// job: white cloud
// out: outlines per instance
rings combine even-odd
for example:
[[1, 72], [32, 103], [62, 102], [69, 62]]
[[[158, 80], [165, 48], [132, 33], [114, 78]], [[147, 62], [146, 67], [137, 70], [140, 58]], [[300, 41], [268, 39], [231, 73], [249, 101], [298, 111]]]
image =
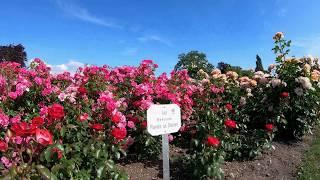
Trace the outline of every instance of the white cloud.
[[60, 8], [70, 15], [83, 21], [89, 22], [94, 24], [103, 26], [111, 28], [121, 28], [121, 26], [112, 21], [101, 18], [94, 15], [90, 13], [87, 9], [71, 3], [67, 3], [66, 1], [61, 0], [57, 0], [57, 3]]
[[72, 73], [70, 74], [74, 74], [77, 70], [80, 67], [84, 66], [84, 64], [78, 61], [74, 60], [71, 60], [66, 63], [62, 64], [48, 64], [46, 63], [48, 67], [52, 68], [51, 69], [51, 72], [54, 74], [62, 73], [66, 71]]
[[302, 54], [300, 55], [308, 55], [319, 56], [320, 54], [320, 34], [316, 35], [315, 35], [311, 38], [312, 37], [304, 38], [298, 38], [298, 39], [293, 41], [292, 46], [296, 48], [301, 51]]
[[172, 45], [172, 43], [168, 40], [159, 36], [155, 35], [145, 35], [147, 36], [140, 37], [139, 36], [138, 41], [142, 42], [146, 42], [153, 41], [161, 43], [171, 47]]
[[[85, 64], [79, 61], [75, 60], [70, 60], [66, 63], [60, 64], [50, 64], [44, 61], [43, 61], [47, 66], [51, 68], [51, 73], [56, 74], [66, 72], [66, 71], [72, 73], [70, 74], [74, 74], [77, 70], [79, 67], [83, 67]], [[28, 67], [34, 59], [29, 59], [26, 64], [27, 64]]]

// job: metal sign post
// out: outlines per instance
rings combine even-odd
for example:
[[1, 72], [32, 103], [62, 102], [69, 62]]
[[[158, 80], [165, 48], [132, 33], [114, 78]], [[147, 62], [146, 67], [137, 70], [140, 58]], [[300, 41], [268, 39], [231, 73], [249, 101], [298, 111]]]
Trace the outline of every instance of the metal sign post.
[[174, 104], [166, 104], [164, 105], [151, 105], [151, 106], [147, 111], [147, 129], [149, 133], [153, 136], [163, 135], [162, 136], [162, 145], [163, 167], [163, 179], [165, 180], [169, 180], [170, 178], [169, 155], [169, 142], [168, 135], [171, 133], [178, 132], [181, 126], [181, 113], [180, 108], [178, 105]]
[[168, 134], [164, 134], [163, 136], [162, 134], [162, 149], [163, 165], [163, 179], [165, 180], [169, 180], [170, 178], [170, 173], [169, 156], [169, 145]]

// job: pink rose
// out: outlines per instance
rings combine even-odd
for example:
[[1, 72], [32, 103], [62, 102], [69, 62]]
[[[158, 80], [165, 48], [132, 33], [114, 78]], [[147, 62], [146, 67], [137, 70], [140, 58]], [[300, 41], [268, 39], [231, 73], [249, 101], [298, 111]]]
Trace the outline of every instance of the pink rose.
[[127, 124], [128, 127], [132, 129], [135, 128], [135, 125], [133, 121], [128, 121]]
[[36, 138], [37, 142], [41, 144], [42, 145], [46, 146], [49, 145], [53, 143], [53, 137], [52, 135], [48, 130], [44, 129], [37, 129], [36, 132]]

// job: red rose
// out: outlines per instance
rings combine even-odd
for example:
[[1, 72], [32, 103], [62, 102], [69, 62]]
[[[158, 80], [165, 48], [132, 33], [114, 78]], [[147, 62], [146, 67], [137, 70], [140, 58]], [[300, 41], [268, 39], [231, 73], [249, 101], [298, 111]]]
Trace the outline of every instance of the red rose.
[[289, 96], [289, 93], [287, 92], [283, 92], [279, 95], [283, 98], [285, 98]]
[[215, 137], [211, 136], [210, 135], [207, 139], [207, 142], [209, 146], [218, 147], [220, 143], [219, 139]]
[[83, 94], [87, 94], [87, 89], [84, 87], [82, 86], [78, 88], [78, 92], [83, 95]]
[[226, 109], [228, 109], [230, 112], [233, 108], [232, 104], [229, 103], [225, 105]]
[[265, 129], [270, 132], [272, 132], [274, 127], [275, 126], [271, 123], [269, 123], [265, 125]]
[[141, 121], [141, 127], [144, 129], [148, 128], [147, 127], [147, 121], [143, 121], [142, 123]]
[[135, 117], [128, 117], [128, 121], [133, 121], [131, 122], [138, 123], [139, 121], [139, 119]]
[[61, 159], [63, 156], [63, 152], [58, 148], [53, 148], [52, 150], [52, 154], [53, 156], [56, 152], [58, 159]]
[[113, 123], [117, 123], [116, 124], [120, 122], [121, 118], [122, 117], [118, 114], [120, 113], [115, 113], [117, 114], [113, 115], [111, 119]]
[[94, 123], [96, 124], [92, 124], [91, 127], [93, 129], [97, 131], [101, 131], [104, 130], [104, 126], [103, 125], [99, 123]]
[[219, 111], [219, 107], [217, 106], [213, 106], [212, 109], [213, 112], [218, 112]]
[[1, 140], [0, 141], [0, 151], [2, 152], [6, 152], [8, 148], [8, 145], [5, 141]]
[[125, 138], [127, 134], [127, 132], [125, 128], [114, 128], [111, 133], [113, 137], [114, 136], [117, 140], [121, 140]]
[[227, 119], [224, 123], [226, 127], [233, 129], [236, 128], [236, 122], [234, 120], [228, 119]]
[[11, 126], [11, 129], [15, 134], [17, 136], [25, 137], [35, 134], [36, 132], [37, 127], [31, 125], [25, 122], [22, 122], [14, 124]]
[[32, 126], [37, 128], [43, 125], [44, 123], [44, 119], [40, 117], [36, 117], [31, 120], [31, 124]]
[[53, 137], [52, 135], [48, 130], [44, 129], [37, 129], [36, 132], [36, 141], [42, 145], [46, 146], [49, 145], [53, 143]]
[[56, 103], [54, 104], [50, 107], [48, 109], [48, 114], [50, 118], [55, 119], [62, 119], [65, 115], [64, 111], [64, 107], [61, 105]]

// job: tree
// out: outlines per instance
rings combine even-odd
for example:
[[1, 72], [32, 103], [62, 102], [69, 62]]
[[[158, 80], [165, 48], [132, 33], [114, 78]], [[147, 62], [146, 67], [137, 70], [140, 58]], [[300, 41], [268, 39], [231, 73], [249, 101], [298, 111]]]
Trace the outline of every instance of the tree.
[[20, 44], [16, 45], [11, 45], [13, 44], [6, 46], [0, 46], [0, 62], [9, 61], [17, 62], [17, 63], [21, 64], [22, 67], [24, 67], [27, 59], [27, 54], [26, 54], [24, 46]]
[[222, 73], [226, 73], [231, 67], [231, 65], [227, 63], [221, 61], [221, 62], [218, 63], [217, 67], [221, 72]]
[[255, 70], [256, 72], [259, 71], [264, 71], [264, 68], [263, 67], [261, 57], [260, 59], [259, 55], [256, 55], [256, 66]]
[[219, 62], [217, 66], [217, 68], [222, 72], [220, 73], [225, 73], [229, 71], [233, 71], [237, 73], [240, 76], [245, 76], [252, 77], [253, 75], [253, 71], [249, 70], [245, 70], [243, 69], [239, 66], [233, 66], [230, 64], [222, 62]]
[[210, 74], [214, 67], [211, 63], [209, 63], [205, 54], [201, 52], [197, 51], [191, 51], [187, 53], [188, 54], [183, 53], [178, 56], [179, 60], [174, 69], [176, 70], [180, 70], [184, 69], [188, 70], [188, 73], [191, 78], [197, 79], [197, 72], [201, 69], [206, 72]]

